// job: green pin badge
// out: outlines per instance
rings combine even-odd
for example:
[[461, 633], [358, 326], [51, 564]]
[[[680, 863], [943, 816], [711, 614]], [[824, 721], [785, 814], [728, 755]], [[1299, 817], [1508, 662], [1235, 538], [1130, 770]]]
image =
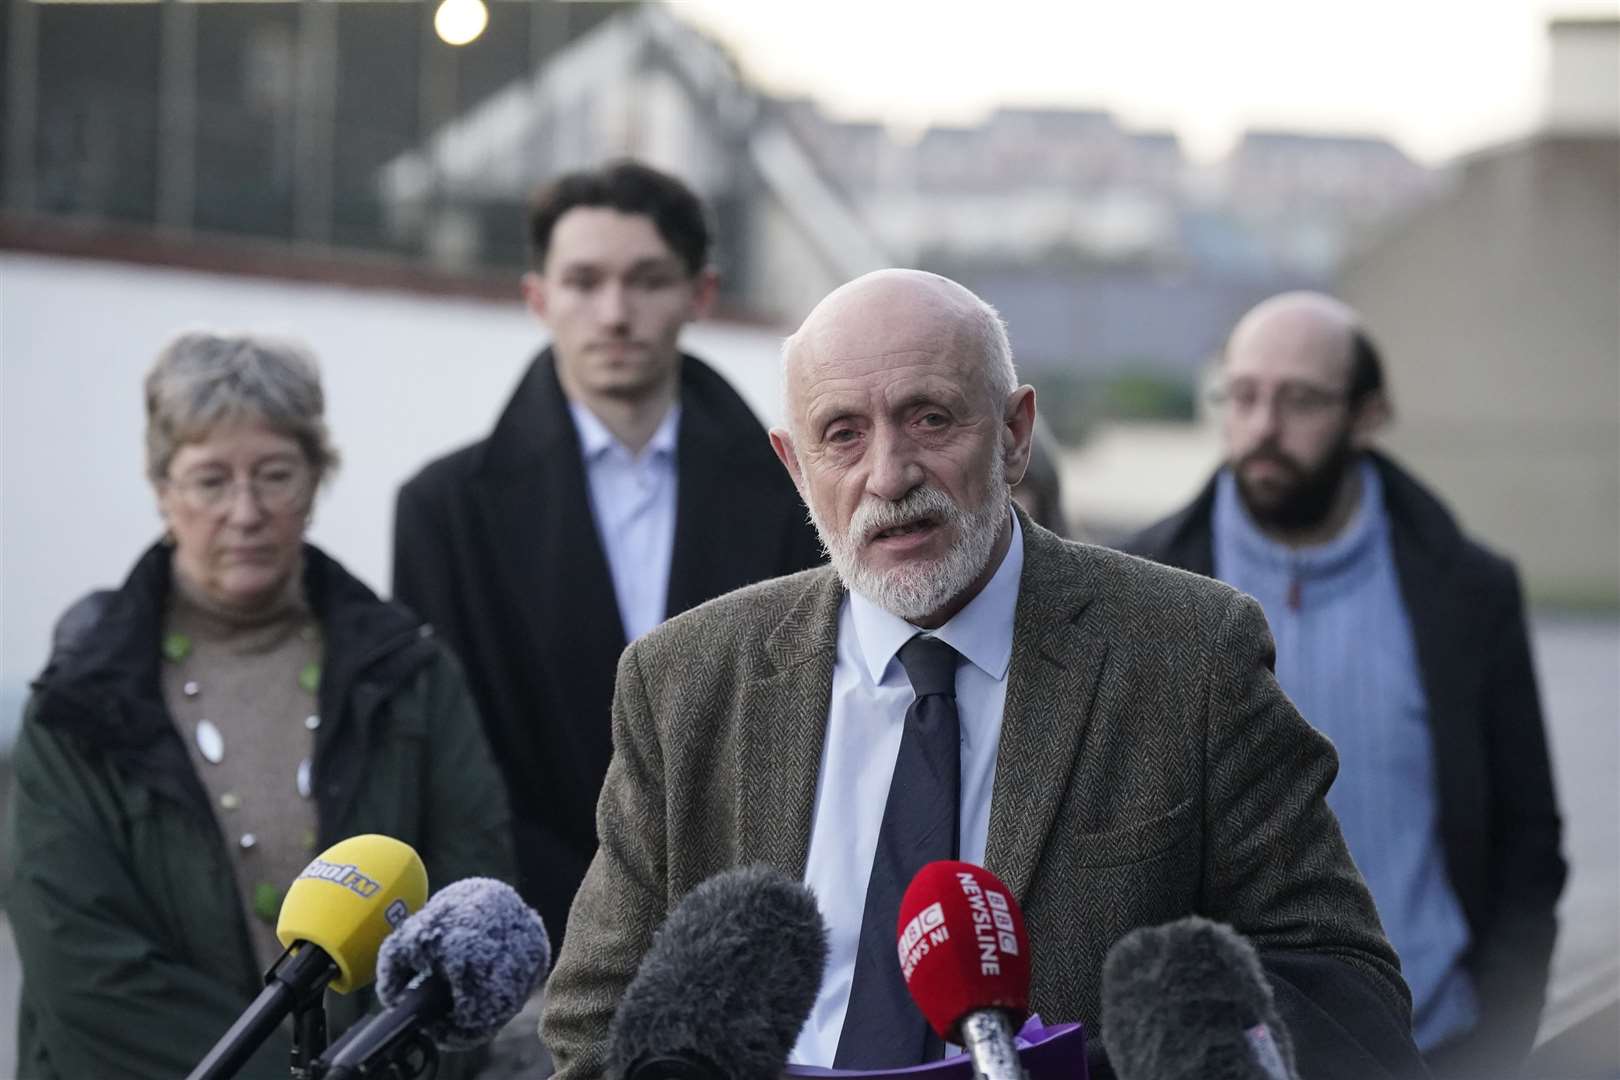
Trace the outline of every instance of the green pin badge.
[[317, 692], [321, 677], [321, 668], [320, 664], [312, 661], [304, 666], [299, 675], [299, 684], [306, 692], [313, 694]]
[[178, 662], [186, 657], [191, 650], [192, 644], [190, 637], [186, 634], [175, 632], [165, 636], [161, 645], [163, 656], [171, 662]]
[[278, 917], [284, 893], [282, 889], [272, 883], [260, 882], [254, 886], [253, 908], [255, 914], [262, 922], [274, 924]]

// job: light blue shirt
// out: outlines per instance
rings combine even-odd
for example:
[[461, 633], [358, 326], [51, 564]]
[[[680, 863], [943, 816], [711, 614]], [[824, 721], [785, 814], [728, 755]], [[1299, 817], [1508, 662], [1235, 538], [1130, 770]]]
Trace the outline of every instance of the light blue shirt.
[[[921, 630], [855, 593], [848, 593], [840, 610], [832, 692], [818, 782], [805, 879], [815, 894], [828, 927], [829, 960], [817, 1000], [790, 1059], [793, 1063], [831, 1067], [847, 1007], [867, 888], [906, 713], [915, 695], [896, 653]], [[961, 739], [959, 858], [982, 866], [987, 839], [991, 799], [1013, 641], [1014, 616], [1023, 561], [1022, 531], [1014, 514], [1010, 547], [997, 571], [978, 595], [933, 634], [963, 656], [955, 676]]]
[[609, 567], [626, 641], [633, 641], [657, 625], [665, 618], [675, 530], [677, 482], [676, 445], [680, 413], [679, 405], [672, 406], [640, 455], [632, 454], [584, 404], [569, 402], [580, 441], [593, 517]]
[[1470, 943], [1469, 925], [1448, 879], [1440, 838], [1433, 748], [1428, 709], [1410, 625], [1395, 568], [1380, 476], [1369, 462], [1360, 463], [1362, 491], [1359, 507], [1340, 534], [1324, 544], [1293, 550], [1264, 536], [1246, 513], [1229, 470], [1219, 475], [1212, 520], [1215, 576], [1259, 600], [1277, 643], [1277, 680], [1307, 720], [1334, 743], [1342, 768], [1326, 799], [1339, 819], [1348, 847], [1369, 888], [1412, 993], [1415, 1042], [1425, 1050], [1472, 1028], [1479, 1017], [1474, 989], [1462, 962]]

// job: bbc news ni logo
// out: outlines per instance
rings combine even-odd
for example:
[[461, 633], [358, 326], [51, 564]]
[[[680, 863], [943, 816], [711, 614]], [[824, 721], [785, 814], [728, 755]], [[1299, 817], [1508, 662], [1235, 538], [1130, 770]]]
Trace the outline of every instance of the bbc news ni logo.
[[941, 903], [935, 902], [924, 909], [911, 919], [901, 931], [898, 941], [898, 953], [904, 979], [909, 980], [918, 962], [927, 955], [932, 946], [940, 945], [949, 940], [949, 930], [944, 924], [944, 917]]

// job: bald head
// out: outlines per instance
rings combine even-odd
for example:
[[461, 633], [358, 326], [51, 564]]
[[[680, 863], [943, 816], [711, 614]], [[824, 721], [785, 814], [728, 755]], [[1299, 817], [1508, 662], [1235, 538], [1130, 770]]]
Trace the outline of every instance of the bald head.
[[902, 363], [906, 354], [967, 355], [982, 359], [983, 386], [998, 409], [1017, 384], [1005, 328], [994, 309], [965, 287], [940, 275], [909, 269], [885, 269], [863, 275], [834, 290], [814, 308], [799, 329], [783, 345], [785, 411], [792, 425], [807, 372], [833, 373], [846, 364], [890, 356]]
[[1352, 308], [1335, 298], [1311, 291], [1295, 291], [1276, 295], [1259, 303], [1240, 319], [1230, 335], [1225, 352], [1227, 370], [1266, 369], [1323, 386], [1342, 388], [1354, 405], [1382, 386], [1382, 371], [1377, 352], [1362, 328], [1360, 317]]

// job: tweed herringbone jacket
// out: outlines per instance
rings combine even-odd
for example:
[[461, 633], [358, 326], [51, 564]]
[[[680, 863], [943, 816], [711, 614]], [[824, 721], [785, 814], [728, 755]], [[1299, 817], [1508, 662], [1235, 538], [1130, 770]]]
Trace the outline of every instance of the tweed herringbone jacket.
[[[1229, 923], [1254, 942], [1275, 982], [1303, 1060], [1346, 1063], [1344, 1076], [1395, 1073], [1409, 1048], [1409, 997], [1367, 892], [1323, 797], [1338, 768], [1331, 745], [1304, 722], [1271, 677], [1272, 641], [1258, 605], [1220, 583], [1091, 546], [1063, 541], [1022, 517], [1025, 551], [985, 861], [1011, 887], [1023, 907], [1031, 940], [1034, 1006], [1048, 1022], [1079, 1020], [1098, 1033], [1100, 969], [1109, 947], [1130, 929], [1197, 913]], [[820, 568], [735, 591], [671, 620], [630, 646], [620, 661], [613, 713], [614, 754], [598, 809], [599, 848], [572, 908], [564, 948], [549, 982], [543, 1032], [563, 1080], [586, 1080], [602, 1074], [606, 1028], [665, 914], [697, 883], [729, 867], [761, 861], [803, 877], [831, 690], [842, 587], [831, 568]], [[1331, 1046], [1313, 1051], [1317, 1022]]]

